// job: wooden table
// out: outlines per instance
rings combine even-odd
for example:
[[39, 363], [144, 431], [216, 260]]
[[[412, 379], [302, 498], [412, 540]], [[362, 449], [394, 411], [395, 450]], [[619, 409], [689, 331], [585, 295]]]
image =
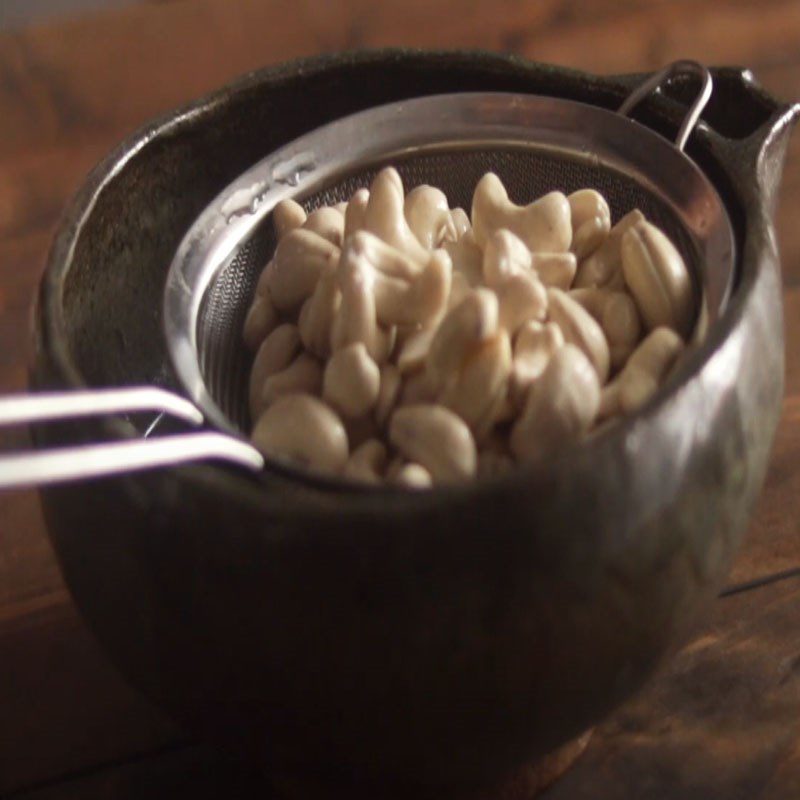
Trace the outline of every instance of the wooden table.
[[[787, 100], [800, 98], [800, 4], [795, 0], [658, 1], [596, 0], [590, 7], [564, 0], [486, 0], [323, 1], [198, 0], [191, 2], [154, 2], [45, 27], [0, 35], [0, 392], [24, 390], [29, 307], [58, 214], [88, 169], [123, 136], [150, 117], [216, 87], [247, 70], [303, 54], [380, 45], [479, 46], [601, 72], [653, 69], [676, 57], [749, 65], [770, 91]], [[800, 798], [800, 579], [790, 571], [800, 567], [800, 206], [800, 135], [794, 136], [777, 219], [783, 257], [788, 351], [786, 401], [766, 487], [730, 582], [736, 585], [767, 578], [769, 582], [721, 599], [711, 620], [645, 691], [600, 727], [584, 759], [547, 795], [554, 799], [786, 800]], [[254, 778], [223, 758], [194, 745], [119, 678], [77, 617], [48, 544], [35, 493], [0, 495], [0, 795], [28, 799], [173, 797], [186, 790], [201, 798], [255, 796], [260, 788]], [[25, 434], [3, 432], [0, 445], [20, 446]]]

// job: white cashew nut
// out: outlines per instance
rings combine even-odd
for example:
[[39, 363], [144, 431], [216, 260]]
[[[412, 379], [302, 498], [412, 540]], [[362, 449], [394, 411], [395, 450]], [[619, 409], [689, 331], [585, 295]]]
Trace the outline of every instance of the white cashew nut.
[[616, 369], [624, 364], [637, 345], [641, 334], [641, 324], [635, 302], [627, 292], [596, 288], [573, 289], [568, 295], [583, 306], [601, 326], [608, 342], [612, 368]]
[[491, 339], [479, 345], [468, 354], [458, 370], [447, 382], [439, 397], [439, 402], [454, 411], [473, 429], [494, 407], [501, 391], [504, 397], [510, 373], [512, 360], [511, 347], [508, 335], [502, 329]]
[[334, 322], [341, 304], [342, 295], [339, 286], [339, 278], [337, 272], [331, 271], [326, 273], [321, 276], [311, 296], [304, 303], [301, 309], [298, 322], [299, 333], [305, 348], [318, 357], [325, 359], [331, 354], [331, 336]]
[[510, 443], [512, 451], [519, 460], [528, 461], [544, 458], [556, 451], [560, 447], [577, 439], [589, 430], [596, 416], [600, 401], [600, 387], [594, 367], [581, 350], [570, 344], [566, 344], [556, 351], [539, 379], [531, 385], [523, 411], [511, 431]]
[[690, 330], [694, 309], [692, 281], [683, 259], [677, 249], [662, 231], [647, 221], [641, 221], [627, 230], [621, 241], [622, 266], [626, 283], [634, 297], [648, 331], [666, 325], [682, 336], [687, 336]]
[[457, 237], [457, 232], [449, 208], [446, 196], [440, 189], [426, 185], [419, 185], [406, 195], [404, 203], [404, 214], [411, 230], [419, 241], [426, 249], [431, 250], [440, 247], [445, 240], [454, 241]]
[[517, 235], [531, 251], [560, 252], [568, 250], [572, 237], [569, 202], [562, 192], [552, 192], [525, 206], [518, 206], [509, 200], [505, 187], [499, 178], [494, 173], [487, 173], [478, 183], [473, 197], [472, 214], [472, 224], [476, 241], [481, 247], [485, 246], [494, 231], [505, 228]]
[[278, 324], [277, 314], [268, 296], [256, 294], [246, 316], [243, 328], [243, 339], [247, 348], [254, 352], [266, 337]]
[[334, 412], [319, 399], [305, 394], [288, 394], [280, 397], [261, 415], [252, 432], [252, 441], [255, 447], [267, 456], [326, 473], [339, 473], [348, 459], [348, 440], [343, 424]]
[[609, 207], [604, 197], [594, 189], [582, 189], [571, 194], [567, 198], [570, 206], [573, 235], [570, 249], [576, 255], [578, 259], [582, 259], [594, 252], [603, 242], [609, 233], [611, 225], [611, 216]]
[[495, 335], [498, 329], [499, 307], [496, 295], [490, 289], [480, 288], [470, 291], [460, 304], [447, 312], [437, 329], [431, 342], [426, 367], [426, 371], [434, 387], [442, 387], [448, 378], [456, 372], [472, 350]]
[[565, 291], [571, 287], [577, 268], [577, 260], [573, 253], [567, 252], [565, 253], [533, 253], [531, 265], [533, 270], [538, 276], [542, 283], [547, 287], [559, 288]]
[[430, 488], [433, 484], [433, 479], [429, 471], [419, 464], [415, 463], [405, 463], [394, 471], [391, 480], [393, 484], [410, 489], [425, 489]]
[[287, 394], [302, 393], [318, 396], [322, 387], [323, 376], [322, 369], [318, 361], [306, 353], [302, 353], [286, 368], [267, 377], [262, 386], [260, 400], [262, 407], [266, 407], [272, 404], [279, 396]]
[[483, 277], [486, 285], [493, 288], [497, 288], [514, 275], [531, 273], [532, 256], [528, 248], [521, 239], [507, 229], [500, 229], [493, 232], [486, 241], [483, 258]]
[[454, 413], [443, 406], [430, 404], [408, 406], [397, 409], [391, 417], [389, 429], [390, 441], [408, 460], [419, 463], [429, 471], [435, 482], [457, 482], [467, 480], [475, 475], [477, 463], [477, 454], [474, 440], [467, 425]]
[[277, 311], [296, 312], [302, 304], [313, 292], [320, 277], [325, 273], [335, 269], [340, 255], [340, 249], [313, 231], [300, 228], [287, 233], [278, 244], [274, 257], [274, 267], [270, 273], [267, 286], [270, 297]]
[[394, 168], [385, 168], [378, 173], [370, 188], [369, 198], [364, 217], [364, 228], [377, 236], [385, 242], [418, 262], [424, 263], [427, 258], [427, 251], [419, 241], [407, 223], [404, 213], [403, 185], [399, 175]]
[[610, 230], [608, 235], [598, 249], [580, 263], [575, 277], [574, 288], [581, 288], [602, 287], [614, 289], [620, 288], [623, 282], [622, 273], [621, 247], [622, 239], [626, 231], [644, 219], [642, 212], [637, 209], [630, 212], [620, 219]]
[[530, 385], [541, 376], [556, 351], [564, 345], [564, 337], [558, 325], [552, 322], [544, 324], [537, 321], [531, 321], [523, 325], [515, 338], [513, 363], [510, 384], [510, 398], [513, 405], [521, 409]]
[[378, 484], [382, 482], [388, 459], [387, 447], [378, 439], [369, 439], [354, 449], [343, 469], [343, 475], [348, 478], [370, 484]]
[[660, 327], [653, 330], [641, 343], [631, 356], [617, 378], [603, 390], [600, 415], [604, 418], [619, 413], [631, 413], [639, 409], [653, 396], [668, 374], [684, 349], [684, 343], [680, 336], [668, 327]]
[[302, 229], [312, 231], [336, 246], [341, 247], [344, 236], [344, 218], [341, 212], [332, 207], [322, 207], [310, 213], [302, 226]]
[[378, 398], [380, 386], [380, 371], [377, 365], [370, 357], [364, 344], [357, 342], [337, 351], [329, 360], [324, 372], [323, 393], [324, 400], [346, 417], [353, 418], [365, 415], [373, 408]]
[[610, 356], [608, 344], [601, 327], [589, 313], [566, 293], [557, 289], [548, 289], [548, 311], [550, 320], [556, 323], [561, 329], [565, 342], [573, 344], [582, 350], [593, 364], [601, 384], [606, 382], [610, 369]]
[[264, 406], [262, 399], [262, 392], [264, 381], [272, 375], [285, 369], [293, 360], [300, 349], [301, 343], [297, 327], [286, 322], [274, 329], [264, 340], [256, 354], [251, 370], [249, 386], [249, 406], [251, 419], [255, 420]]
[[278, 242], [287, 234], [293, 230], [301, 227], [306, 220], [307, 216], [305, 211], [301, 205], [295, 201], [290, 199], [285, 199], [276, 204], [272, 212], [272, 217]]
[[530, 320], [544, 320], [547, 313], [548, 303], [547, 290], [534, 274], [519, 273], [509, 278], [500, 286], [496, 290], [499, 306], [499, 325], [513, 336], [522, 324]]
[[345, 222], [344, 227], [343, 240], [345, 241], [357, 231], [364, 228], [367, 205], [368, 205], [370, 194], [368, 189], [363, 188], [356, 191], [350, 199], [347, 205], [344, 216]]
[[468, 215], [464, 209], [459, 207], [451, 209], [450, 213], [452, 222], [456, 235], [456, 240], [459, 240], [472, 230], [471, 222]]

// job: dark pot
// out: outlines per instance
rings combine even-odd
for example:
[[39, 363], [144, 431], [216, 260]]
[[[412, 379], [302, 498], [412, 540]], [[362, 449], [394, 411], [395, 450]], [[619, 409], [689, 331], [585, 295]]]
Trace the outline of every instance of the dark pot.
[[[568, 453], [541, 471], [522, 470], [506, 480], [459, 491], [411, 494], [328, 491], [266, 471], [258, 478], [215, 464], [156, 471], [45, 490], [42, 495], [50, 534], [75, 601], [121, 671], [157, 703], [194, 728], [237, 743], [267, 766], [345, 771], [431, 783], [489, 780], [556, 747], [602, 718], [641, 685], [664, 655], [681, 643], [724, 576], [763, 480], [782, 397], [783, 353], [780, 274], [771, 217], [789, 130], [799, 108], [778, 105], [744, 71], [719, 68], [705, 124], [692, 138], [689, 153], [716, 183], [737, 229], [740, 258], [736, 288], [728, 310], [667, 397], [606, 435]], [[172, 382], [158, 322], [164, 278], [173, 253], [196, 214], [241, 171], [286, 141], [348, 112], [406, 97], [464, 90], [518, 91], [554, 95], [614, 108], [640, 77], [602, 78], [491, 54], [390, 51], [300, 62], [258, 73], [136, 134], [95, 171], [72, 204], [54, 245], [39, 296], [33, 384], [40, 388]], [[49, 427], [36, 437], [39, 446], [140, 435], [148, 420], [117, 418]], [[672, 136], [692, 86], [682, 84], [643, 105], [638, 118]]]

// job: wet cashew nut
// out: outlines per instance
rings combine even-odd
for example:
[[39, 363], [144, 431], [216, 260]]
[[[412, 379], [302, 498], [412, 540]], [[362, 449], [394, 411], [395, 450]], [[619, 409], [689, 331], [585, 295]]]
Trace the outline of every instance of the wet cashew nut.
[[511, 347], [508, 335], [502, 329], [491, 339], [477, 346], [466, 358], [455, 375], [450, 378], [439, 396], [439, 402], [454, 411], [473, 429], [485, 417], [496, 401], [499, 392], [506, 387], [511, 369]]
[[569, 253], [532, 253], [531, 267], [545, 286], [567, 290], [571, 287], [576, 274], [577, 262], [575, 254]]
[[300, 349], [301, 343], [297, 326], [286, 323], [274, 329], [264, 340], [256, 354], [251, 371], [249, 386], [249, 406], [251, 417], [254, 421], [264, 406], [261, 396], [264, 382], [270, 376], [283, 370], [291, 363]]
[[499, 325], [513, 336], [522, 324], [530, 320], [544, 320], [547, 312], [548, 302], [547, 291], [539, 279], [532, 274], [519, 273], [509, 278], [496, 290], [499, 306]]
[[327, 358], [331, 351], [331, 336], [334, 320], [340, 307], [342, 298], [339, 286], [339, 278], [336, 272], [332, 271], [326, 273], [321, 276], [312, 295], [304, 303], [301, 309], [298, 322], [299, 333], [303, 343], [307, 350], [320, 358]]
[[681, 255], [664, 233], [647, 221], [641, 221], [627, 230], [622, 238], [621, 245], [622, 265], [625, 281], [635, 299], [647, 329], [652, 330], [660, 326], [670, 327], [682, 336], [687, 336], [691, 325], [694, 307], [691, 278]]
[[324, 372], [323, 391], [323, 399], [344, 416], [352, 418], [362, 416], [371, 410], [377, 401], [380, 387], [380, 371], [377, 365], [370, 357], [364, 344], [357, 342], [337, 351], [329, 360]]
[[380, 171], [373, 181], [369, 191], [369, 199], [365, 210], [363, 227], [380, 238], [386, 243], [399, 250], [418, 262], [425, 262], [428, 252], [419, 241], [409, 226], [404, 213], [403, 185], [399, 175], [395, 169], [390, 167]]
[[302, 226], [307, 218], [306, 212], [300, 204], [293, 200], [289, 199], [285, 199], [276, 204], [272, 212], [272, 217], [278, 242], [288, 233]]
[[619, 413], [632, 413], [644, 405], [656, 392], [684, 349], [684, 343], [680, 336], [668, 327], [659, 327], [652, 331], [641, 343], [633, 353], [615, 381], [605, 387], [602, 394], [600, 416], [604, 418]]
[[388, 459], [387, 447], [378, 439], [369, 439], [354, 449], [344, 467], [343, 476], [369, 484], [378, 484], [382, 482]]
[[515, 407], [520, 408], [524, 402], [527, 391], [531, 384], [541, 376], [555, 352], [564, 345], [564, 337], [558, 325], [552, 322], [544, 324], [537, 321], [528, 321], [519, 331], [515, 339], [512, 370], [510, 382], [510, 400]]
[[475, 443], [468, 427], [455, 413], [440, 405], [428, 404], [402, 407], [394, 412], [390, 421], [389, 430], [390, 442], [409, 460], [418, 463], [427, 469], [436, 482], [457, 482], [467, 480], [475, 475], [477, 464], [477, 455]]
[[341, 212], [334, 208], [330, 207], [324, 207], [311, 212], [301, 227], [305, 230], [310, 230], [340, 248], [344, 237], [344, 218]]
[[427, 185], [419, 185], [406, 195], [404, 203], [404, 212], [408, 225], [418, 240], [426, 249], [431, 250], [440, 247], [445, 240], [455, 241], [457, 237], [456, 227], [450, 212], [446, 196], [441, 190]]
[[299, 393], [318, 395], [322, 387], [323, 375], [322, 369], [318, 361], [306, 353], [302, 353], [286, 368], [267, 377], [263, 383], [261, 391], [260, 401], [263, 407], [270, 406], [280, 395]]
[[506, 228], [519, 237], [530, 251], [561, 252], [568, 250], [572, 237], [569, 202], [562, 192], [552, 192], [525, 206], [518, 206], [511, 201], [501, 180], [494, 173], [487, 173], [478, 183], [473, 196], [472, 213], [472, 224], [476, 241], [481, 247], [485, 246], [490, 236], [495, 230]]
[[635, 302], [627, 292], [596, 288], [586, 288], [570, 291], [569, 296], [585, 308], [601, 326], [608, 342], [612, 367], [616, 369], [624, 364], [637, 345], [641, 334], [641, 323]]
[[597, 190], [583, 189], [570, 194], [567, 198], [570, 206], [573, 235], [570, 249], [578, 259], [582, 259], [594, 252], [602, 243], [608, 235], [611, 225], [611, 216], [609, 207], [604, 197]]
[[464, 209], [459, 207], [451, 209], [450, 213], [453, 226], [456, 236], [456, 240], [460, 240], [466, 234], [472, 230], [472, 226], [468, 215]]
[[497, 288], [514, 275], [531, 273], [532, 258], [529, 249], [520, 238], [507, 229], [500, 229], [491, 233], [487, 240], [484, 248], [483, 263], [483, 277], [487, 286]]
[[391, 482], [396, 485], [411, 489], [423, 489], [430, 488], [433, 484], [433, 479], [430, 472], [421, 465], [416, 463], [406, 463], [399, 467], [392, 475]]
[[582, 350], [571, 344], [566, 344], [555, 352], [541, 376], [530, 387], [523, 411], [511, 430], [510, 445], [515, 456], [524, 461], [536, 460], [547, 457], [560, 447], [578, 438], [588, 431], [596, 416], [600, 401], [600, 386], [595, 369]]
[[312, 294], [320, 277], [326, 272], [335, 269], [340, 255], [340, 249], [313, 231], [300, 228], [290, 232], [281, 239], [276, 249], [274, 257], [274, 267], [270, 274], [267, 286], [270, 298], [278, 311], [289, 312], [298, 310], [307, 297]]
[[561, 329], [565, 342], [573, 344], [582, 350], [590, 360], [594, 367], [601, 385], [606, 382], [610, 369], [610, 354], [608, 344], [602, 329], [589, 312], [566, 293], [557, 289], [548, 289], [548, 312], [550, 320], [556, 323]]
[[246, 316], [243, 328], [243, 339], [248, 349], [255, 351], [266, 337], [276, 326], [278, 322], [277, 314], [268, 296], [256, 294]]
[[458, 370], [468, 354], [481, 343], [492, 338], [498, 329], [499, 305], [496, 295], [490, 289], [478, 288], [470, 291], [459, 305], [448, 311], [438, 327], [430, 345], [426, 366], [426, 371], [434, 387], [441, 387], [449, 376]]
[[343, 240], [345, 241], [357, 231], [364, 229], [366, 211], [370, 194], [368, 189], [363, 188], [356, 191], [350, 199], [347, 205], [344, 215], [344, 227]]
[[344, 466], [348, 457], [348, 441], [344, 426], [336, 414], [319, 399], [305, 394], [288, 394], [280, 397], [261, 415], [253, 430], [251, 438], [254, 446], [267, 456], [291, 462], [299, 466], [330, 473], [338, 473]]
[[621, 271], [621, 247], [622, 239], [626, 231], [644, 219], [642, 212], [637, 209], [630, 212], [619, 220], [610, 230], [608, 235], [598, 249], [579, 264], [573, 286], [575, 288], [602, 287], [620, 289], [623, 282]]

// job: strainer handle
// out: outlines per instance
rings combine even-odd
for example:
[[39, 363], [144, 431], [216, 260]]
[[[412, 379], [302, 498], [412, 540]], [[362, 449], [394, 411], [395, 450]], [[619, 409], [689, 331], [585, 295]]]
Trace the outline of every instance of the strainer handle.
[[694, 101], [689, 108], [676, 136], [675, 145], [679, 151], [683, 151], [686, 143], [697, 123], [711, 95], [713, 87], [713, 81], [710, 71], [704, 66], [697, 62], [690, 60], [678, 60], [668, 65], [648, 78], [630, 94], [618, 109], [619, 114], [626, 116], [645, 98], [656, 91], [665, 83], [677, 75], [688, 74], [697, 76], [701, 82], [700, 90]]
[[[107, 476], [210, 459], [218, 459], [257, 471], [263, 467], [263, 456], [250, 445], [234, 437], [210, 431], [74, 446], [32, 452], [12, 453], [0, 456], [0, 489], [19, 489]], [[193, 404], [179, 396], [155, 387], [126, 387], [126, 388], [35, 394], [0, 398], [0, 427], [120, 413], [155, 412], [175, 417], [195, 426], [203, 422], [202, 414]]]

